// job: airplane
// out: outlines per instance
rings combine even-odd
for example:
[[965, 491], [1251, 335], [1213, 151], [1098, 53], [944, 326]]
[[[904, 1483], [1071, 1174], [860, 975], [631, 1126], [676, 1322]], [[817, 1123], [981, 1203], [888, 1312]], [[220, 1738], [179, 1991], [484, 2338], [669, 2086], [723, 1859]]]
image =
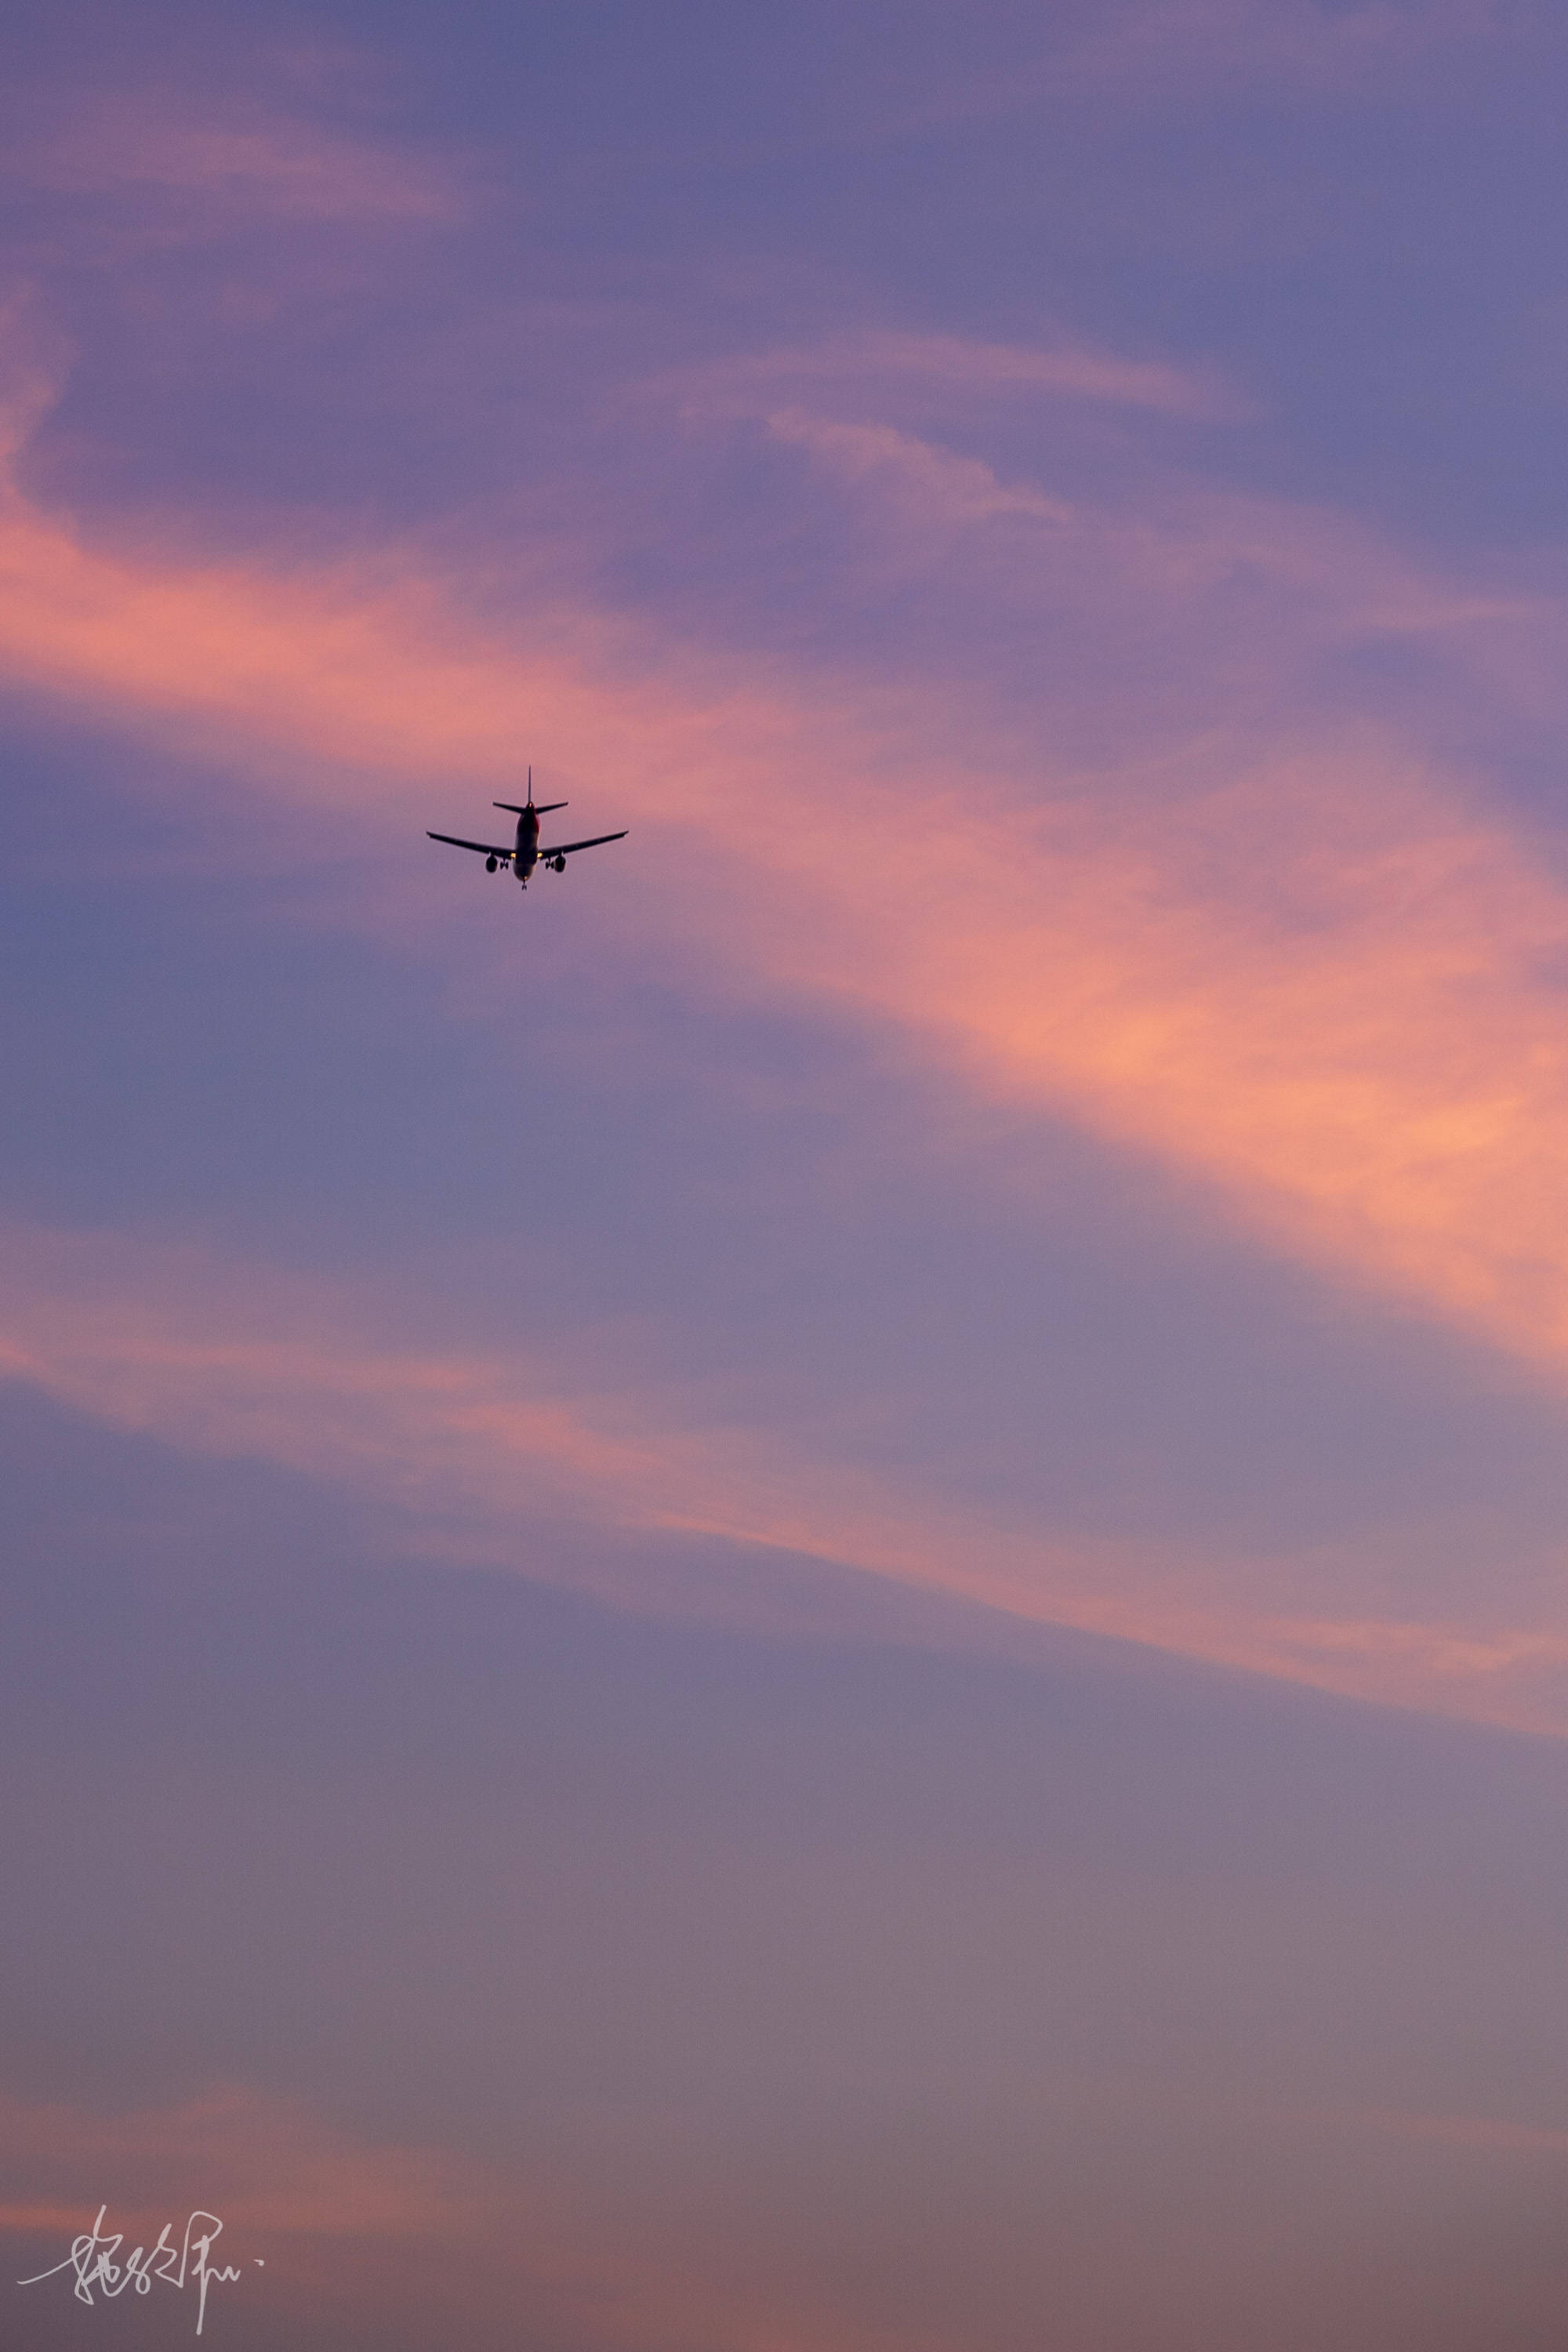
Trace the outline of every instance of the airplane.
[[515, 843], [511, 847], [474, 842], [427, 830], [427, 838], [484, 855], [489, 874], [510, 864], [523, 889], [539, 864], [563, 874], [567, 856], [584, 849], [626, 837], [625, 831], [540, 850], [540, 816], [568, 804], [564, 803], [535, 805], [532, 799], [531, 767], [528, 770], [528, 798], [525, 804], [491, 803], [518, 816]]

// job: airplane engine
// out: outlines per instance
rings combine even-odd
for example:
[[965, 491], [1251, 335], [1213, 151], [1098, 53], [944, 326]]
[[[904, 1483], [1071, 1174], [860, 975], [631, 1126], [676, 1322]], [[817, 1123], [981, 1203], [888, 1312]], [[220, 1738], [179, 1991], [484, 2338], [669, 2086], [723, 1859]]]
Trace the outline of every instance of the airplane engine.
[[557, 856], [552, 862], [554, 871], [559, 874], [564, 873], [566, 862], [564, 856]]
[[488, 873], [493, 874], [497, 871], [498, 862], [495, 856], [491, 856], [486, 858], [486, 869]]

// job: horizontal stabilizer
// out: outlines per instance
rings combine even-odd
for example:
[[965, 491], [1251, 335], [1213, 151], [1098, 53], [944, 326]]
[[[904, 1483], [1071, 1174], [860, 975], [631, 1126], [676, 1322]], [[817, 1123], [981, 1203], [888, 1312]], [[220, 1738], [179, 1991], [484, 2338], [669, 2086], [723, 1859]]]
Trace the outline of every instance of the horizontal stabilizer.
[[531, 804], [491, 803], [495, 807], [521, 814], [528, 814], [531, 808], [533, 814], [540, 814], [565, 806], [567, 803], [563, 802], [559, 803], [539, 804]]

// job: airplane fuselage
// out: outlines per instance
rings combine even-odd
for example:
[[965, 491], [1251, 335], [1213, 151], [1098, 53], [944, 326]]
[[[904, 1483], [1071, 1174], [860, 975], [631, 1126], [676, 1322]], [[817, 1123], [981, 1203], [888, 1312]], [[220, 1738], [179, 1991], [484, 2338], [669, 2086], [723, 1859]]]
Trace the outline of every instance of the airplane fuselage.
[[538, 813], [531, 805], [518, 815], [513, 859], [513, 870], [520, 884], [525, 887], [538, 862], [540, 824]]
[[[540, 821], [542, 814], [550, 813], [566, 803], [548, 803], [536, 807], [531, 800], [526, 805], [516, 810], [517, 824], [511, 865], [519, 883], [524, 887], [540, 863]], [[554, 866], [557, 871], [564, 871], [564, 856], [548, 856], [544, 862]]]

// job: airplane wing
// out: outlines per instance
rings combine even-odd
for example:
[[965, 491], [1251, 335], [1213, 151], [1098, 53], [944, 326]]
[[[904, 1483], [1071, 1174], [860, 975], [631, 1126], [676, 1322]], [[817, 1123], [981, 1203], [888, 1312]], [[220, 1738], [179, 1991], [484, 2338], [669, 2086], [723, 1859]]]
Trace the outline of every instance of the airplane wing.
[[565, 845], [555, 845], [547, 848], [542, 847], [539, 853], [541, 862], [544, 863], [553, 856], [563, 856], [593, 846], [626, 837], [627, 828], [616, 833]]
[[463, 847], [481, 854], [494, 856], [499, 860], [510, 860], [514, 854], [512, 848], [469, 841], [428, 831], [427, 837], [444, 843]]

